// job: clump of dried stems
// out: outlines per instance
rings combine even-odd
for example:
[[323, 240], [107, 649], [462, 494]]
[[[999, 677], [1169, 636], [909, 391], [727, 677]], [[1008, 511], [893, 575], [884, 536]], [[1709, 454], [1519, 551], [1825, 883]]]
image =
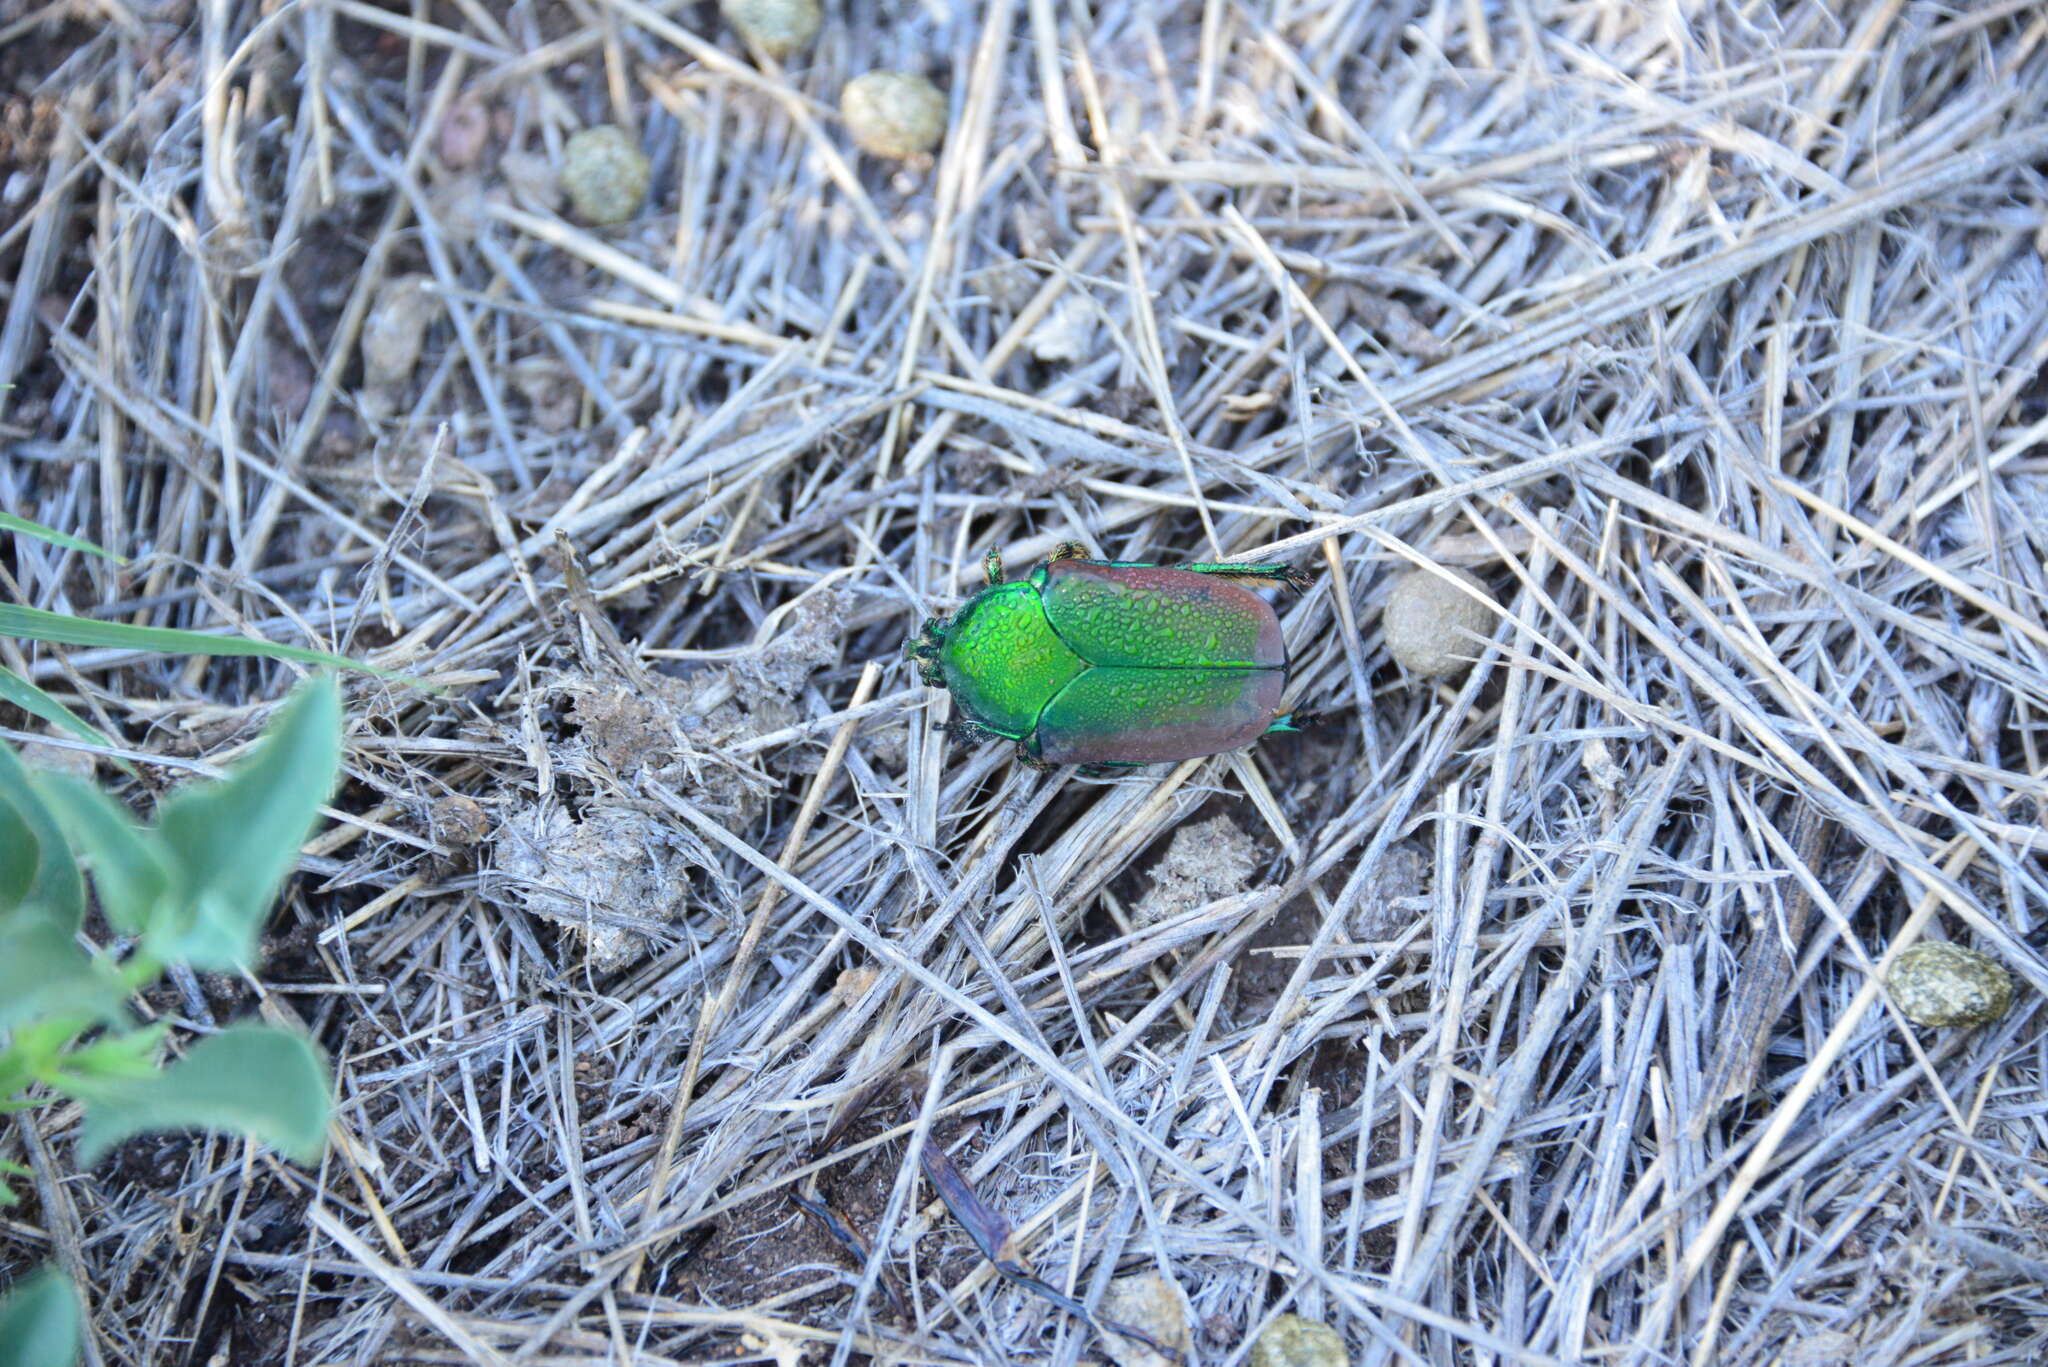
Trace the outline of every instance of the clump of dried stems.
[[[1117, 1275], [1161, 1270], [1187, 1293], [1194, 1359], [1230, 1365], [1281, 1312], [1337, 1324], [1358, 1363], [2028, 1363], [2048, 1354], [2044, 963], [2022, 938], [2046, 916], [2048, 436], [2048, 20], [2038, 4], [1580, 3], [844, 5], [779, 65], [675, 0], [244, 4], [2, 6], [0, 505], [131, 556], [123, 567], [26, 541], [0, 555], [5, 595], [94, 618], [268, 636], [357, 654], [433, 686], [352, 681], [347, 787], [251, 979], [200, 981], [149, 1008], [193, 1028], [254, 1010], [310, 1028], [333, 1055], [341, 1119], [316, 1172], [215, 1137], [143, 1141], [73, 1177], [69, 1110], [15, 1117], [0, 1150], [39, 1175], [0, 1230], [7, 1270], [56, 1258], [90, 1294], [94, 1363], [1074, 1362], [1106, 1351], [1085, 1321], [992, 1268], [926, 1180], [919, 1145], [942, 1147], [1036, 1278], [1093, 1308]], [[1023, 771], [999, 747], [950, 747], [898, 645], [999, 547], [1015, 568], [1070, 537], [1112, 558], [1293, 559], [1320, 582], [1282, 605], [1299, 695], [1332, 718], [1322, 732], [1108, 783]], [[290, 678], [280, 665], [0, 645], [0, 657], [126, 741], [137, 804], [251, 738]], [[1390, 665], [1376, 626], [1390, 579], [1424, 558], [1474, 571], [1499, 610], [1475, 668], [1425, 685]], [[1928, 935], [1998, 955], [2021, 985], [2007, 1018], [1973, 1033], [1918, 1032], [1883, 1003], [1886, 959]], [[952, 108], [935, 158], [887, 165], [857, 155], [833, 112], [846, 79], [880, 66], [934, 76]], [[565, 138], [601, 121], [629, 129], [653, 162], [645, 205], [616, 228], [579, 223], [550, 184]], [[1236, 863], [1207, 880], [1186, 844], [1153, 892], [1171, 833], [1215, 818]]]

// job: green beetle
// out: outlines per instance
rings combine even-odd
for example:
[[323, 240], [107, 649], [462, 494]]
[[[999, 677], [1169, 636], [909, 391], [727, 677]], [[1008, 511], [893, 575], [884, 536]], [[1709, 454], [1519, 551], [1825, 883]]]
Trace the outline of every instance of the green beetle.
[[965, 719], [948, 728], [957, 739], [997, 737], [1015, 742], [1023, 762], [1041, 768], [1075, 763], [1095, 770], [1184, 760], [1247, 746], [1266, 732], [1299, 730], [1309, 719], [1282, 711], [1289, 663], [1278, 618], [1270, 605], [1235, 582], [1282, 583], [1301, 591], [1311, 582], [1301, 571], [1280, 564], [1193, 564], [1180, 566], [1088, 560], [1079, 545], [1063, 543], [1024, 579], [1006, 583], [999, 551], [984, 559], [986, 588], [946, 619], [929, 618], [904, 647], [926, 685], [949, 689]]

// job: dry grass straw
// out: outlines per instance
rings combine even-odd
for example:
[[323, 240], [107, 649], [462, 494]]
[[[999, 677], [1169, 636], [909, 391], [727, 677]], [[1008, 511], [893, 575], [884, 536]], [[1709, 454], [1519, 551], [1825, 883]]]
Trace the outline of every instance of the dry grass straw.
[[[1157, 1267], [1189, 1293], [1197, 1359], [1233, 1365], [1269, 1317], [1294, 1309], [1338, 1323], [1359, 1363], [2024, 1363], [2048, 1356], [2044, 963], [2021, 937], [2044, 919], [2048, 392], [2048, 22], [2037, 5], [1622, 3], [861, 7], [779, 68], [672, 0], [331, 3], [6, 11], [0, 504], [133, 556], [125, 570], [26, 542], [0, 556], [6, 593], [41, 607], [355, 650], [440, 688], [353, 684], [347, 819], [313, 844], [262, 973], [148, 1004], [194, 1026], [251, 1008], [308, 1025], [334, 1054], [340, 1110], [328, 1163], [303, 1173], [219, 1138], [149, 1140], [68, 1181], [70, 1111], [16, 1118], [0, 1146], [40, 1178], [0, 1231], [9, 1271], [55, 1255], [89, 1288], [96, 1363], [1074, 1362], [1105, 1347], [1082, 1323], [992, 1272], [919, 1176], [914, 1136], [945, 1144], [1035, 1275], [1093, 1306], [1116, 1273]], [[898, 643], [998, 546], [1017, 567], [1067, 537], [1113, 557], [1293, 557], [1323, 582], [1283, 608], [1300, 693], [1336, 717], [1324, 733], [1106, 784], [1024, 772], [996, 748], [947, 748]], [[288, 680], [277, 667], [0, 645], [0, 655], [125, 737], [152, 788], [248, 739]], [[1390, 667], [1374, 625], [1390, 577], [1433, 556], [1486, 578], [1500, 626], [1470, 675], [1431, 692]], [[2008, 1019], [1975, 1035], [1919, 1034], [1881, 1004], [1884, 962], [1929, 932], [1977, 943], [2030, 985]], [[880, 65], [928, 72], [950, 91], [954, 122], [935, 161], [887, 167], [852, 155], [833, 112], [844, 79]], [[600, 121], [634, 130], [655, 165], [651, 202], [614, 231], [564, 218], [545, 175], [568, 133]], [[429, 281], [410, 382], [364, 391], [357, 342], [401, 275]], [[1204, 839], [1162, 871], [1170, 832], [1221, 815]]]

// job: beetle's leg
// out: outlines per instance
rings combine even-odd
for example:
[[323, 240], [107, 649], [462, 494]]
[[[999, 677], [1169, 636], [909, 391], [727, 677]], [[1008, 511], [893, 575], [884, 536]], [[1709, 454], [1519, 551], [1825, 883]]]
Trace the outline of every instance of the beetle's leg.
[[1002, 552], [1000, 548], [992, 548], [983, 558], [983, 569], [986, 586], [993, 587], [1001, 585], [1005, 578]]
[[1149, 767], [1141, 762], [1102, 762], [1080, 766], [1078, 773], [1080, 777], [1088, 779], [1102, 779], [1122, 776], [1133, 770]]
[[1087, 548], [1080, 543], [1072, 541], [1063, 541], [1056, 544], [1048, 555], [1046, 563], [1051, 564], [1062, 560], [1087, 559]]
[[946, 723], [940, 728], [947, 738], [954, 743], [964, 745], [973, 744], [985, 739], [1008, 739], [976, 722], [965, 720], [954, 720]]
[[1276, 718], [1268, 727], [1266, 734], [1281, 733], [1297, 733], [1324, 725], [1327, 719], [1320, 714], [1302, 711], [1295, 711]]
[[1014, 738], [1016, 762], [1037, 773], [1049, 773], [1061, 767], [1057, 763], [1046, 760], [1038, 750], [1035, 735]]
[[1282, 583], [1298, 592], [1305, 592], [1314, 581], [1306, 572], [1290, 565], [1275, 563], [1190, 563], [1172, 566], [1189, 572], [1212, 575], [1222, 578], [1263, 583]]
[[928, 617], [918, 633], [906, 639], [903, 650], [904, 657], [915, 663], [921, 682], [930, 687], [944, 687], [944, 680], [938, 664], [938, 653], [943, 640], [940, 619]]

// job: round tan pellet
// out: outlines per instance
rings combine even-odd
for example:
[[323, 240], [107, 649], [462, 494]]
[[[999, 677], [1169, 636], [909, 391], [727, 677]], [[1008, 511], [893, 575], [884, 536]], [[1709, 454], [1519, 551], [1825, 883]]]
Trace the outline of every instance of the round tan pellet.
[[944, 95], [923, 76], [893, 71], [873, 71], [849, 81], [841, 93], [840, 109], [856, 145], [874, 156], [904, 160], [930, 151], [940, 142], [945, 130], [947, 107]]

